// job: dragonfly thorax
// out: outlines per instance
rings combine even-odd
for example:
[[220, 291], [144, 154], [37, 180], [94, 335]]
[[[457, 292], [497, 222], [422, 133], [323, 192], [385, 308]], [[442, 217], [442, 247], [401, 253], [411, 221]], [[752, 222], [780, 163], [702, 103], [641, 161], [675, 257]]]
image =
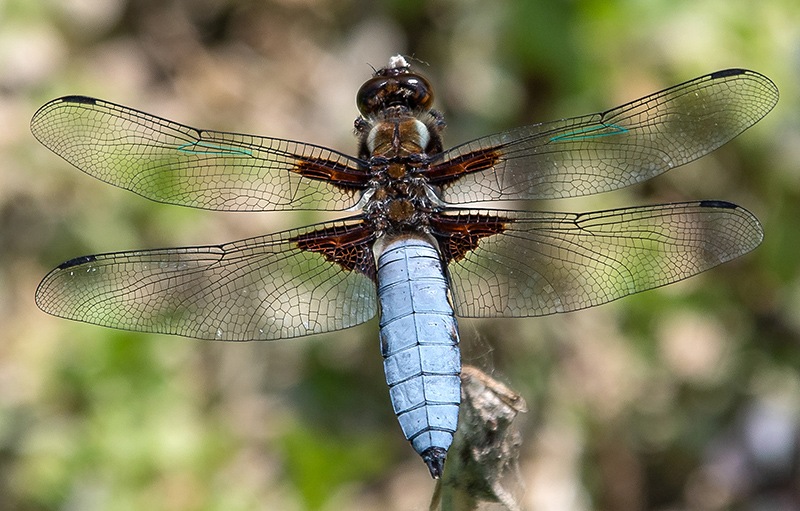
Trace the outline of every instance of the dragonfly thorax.
[[405, 156], [426, 152], [431, 139], [431, 131], [425, 124], [415, 117], [407, 116], [405, 118], [391, 119], [374, 123], [367, 134], [365, 142], [366, 148], [372, 156]]
[[368, 160], [371, 177], [370, 188], [366, 193], [365, 215], [377, 232], [394, 234], [412, 232], [427, 232], [430, 214], [440, 209], [443, 204], [434, 187], [429, 184], [424, 172], [430, 167], [431, 156], [441, 151], [440, 131], [444, 125], [439, 114], [428, 110], [414, 115], [406, 105], [396, 105], [368, 117], [360, 117], [356, 122], [356, 128], [360, 138], [360, 154]]
[[427, 182], [425, 178], [412, 170], [401, 178], [395, 179], [376, 180], [376, 186], [373, 190], [364, 208], [366, 218], [378, 233], [424, 232], [428, 230], [430, 216], [435, 211], [440, 210], [440, 203], [433, 189]]

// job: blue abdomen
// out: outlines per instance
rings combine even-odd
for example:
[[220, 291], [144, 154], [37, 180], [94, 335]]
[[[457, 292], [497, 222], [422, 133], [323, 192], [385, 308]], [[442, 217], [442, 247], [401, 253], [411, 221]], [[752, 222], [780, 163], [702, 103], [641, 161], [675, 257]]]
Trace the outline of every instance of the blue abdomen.
[[434, 478], [441, 475], [446, 453], [452, 441], [457, 424], [460, 399], [460, 356], [456, 321], [448, 295], [448, 284], [437, 249], [430, 241], [416, 237], [403, 237], [388, 242], [378, 260], [378, 294], [381, 306], [380, 336], [386, 376], [394, 409], [406, 437], [428, 465]]

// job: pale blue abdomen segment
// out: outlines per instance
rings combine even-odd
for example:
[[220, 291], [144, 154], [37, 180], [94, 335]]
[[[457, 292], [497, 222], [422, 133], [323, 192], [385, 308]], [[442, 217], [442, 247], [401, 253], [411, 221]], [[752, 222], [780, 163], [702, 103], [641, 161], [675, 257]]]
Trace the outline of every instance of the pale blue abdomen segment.
[[380, 326], [381, 344], [386, 376], [394, 409], [406, 437], [426, 462], [436, 478], [440, 473], [457, 425], [460, 396], [460, 356], [456, 321], [448, 296], [448, 285], [437, 249], [430, 242], [421, 238], [407, 237], [388, 242], [378, 261], [378, 294], [382, 311]]

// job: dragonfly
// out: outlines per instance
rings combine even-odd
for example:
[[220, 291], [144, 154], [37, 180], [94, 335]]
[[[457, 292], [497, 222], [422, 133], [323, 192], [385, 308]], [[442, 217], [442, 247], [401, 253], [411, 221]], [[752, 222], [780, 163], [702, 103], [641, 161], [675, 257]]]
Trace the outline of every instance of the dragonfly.
[[575, 213], [475, 207], [477, 202], [523, 201], [586, 196], [637, 184], [709, 153], [759, 121], [777, 104], [778, 91], [771, 79], [751, 70], [731, 69], [713, 72], [604, 112], [521, 127], [444, 149], [444, 115], [433, 108], [433, 87], [398, 54], [366, 80], [356, 95], [358, 152], [354, 157], [322, 146], [290, 140], [194, 128], [104, 100], [69, 95], [46, 103], [31, 118], [32, 134], [46, 147], [88, 175], [158, 202], [218, 211], [270, 211], [323, 210], [353, 212], [346, 218], [218, 245], [128, 251], [79, 256], [59, 265], [44, 277], [35, 294], [40, 309], [55, 316], [114, 328], [223, 341], [277, 340], [335, 331], [361, 324], [380, 314], [379, 338], [390, 399], [403, 433], [436, 479], [441, 476], [458, 421], [461, 367], [457, 318], [508, 318], [540, 316], [584, 309], [689, 277], [754, 250], [764, 236], [757, 218], [742, 207], [716, 199]]

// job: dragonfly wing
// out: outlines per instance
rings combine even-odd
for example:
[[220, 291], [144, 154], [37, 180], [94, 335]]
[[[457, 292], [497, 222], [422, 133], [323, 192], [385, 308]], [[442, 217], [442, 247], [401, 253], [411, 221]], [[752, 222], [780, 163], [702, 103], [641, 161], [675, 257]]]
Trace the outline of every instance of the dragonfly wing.
[[[113, 253], [80, 257], [64, 263], [47, 275], [37, 289], [36, 301], [40, 308], [53, 315], [105, 326], [147, 332], [167, 333], [197, 338], [236, 341], [282, 339], [342, 329], [367, 321], [376, 314], [377, 306], [373, 261], [367, 232], [360, 220], [346, 220], [239, 241], [223, 245]], [[348, 255], [335, 261], [336, 250]]]
[[156, 201], [206, 209], [233, 211], [257, 211], [297, 209], [341, 210], [352, 206], [369, 179], [361, 161], [320, 146], [273, 138], [196, 129], [126, 107], [97, 99], [80, 96], [68, 96], [48, 102], [36, 112], [31, 122], [31, 131], [41, 143], [79, 169], [101, 180]]
[[443, 200], [455, 204], [493, 200], [549, 199], [582, 196], [613, 190], [644, 181], [675, 167], [697, 159], [724, 144], [757, 122], [773, 108], [778, 99], [777, 87], [766, 77], [751, 70], [731, 69], [706, 75], [602, 113], [524, 127], [475, 140], [446, 151], [427, 171], [429, 181], [441, 185]]
[[[668, 284], [694, 275], [751, 251], [762, 241], [763, 232], [757, 219], [745, 209], [726, 202], [702, 201], [620, 209], [579, 214], [547, 212], [514, 212], [479, 210], [445, 215], [454, 227], [460, 224], [485, 225], [483, 232], [465, 243], [475, 248], [461, 251], [458, 227], [438, 229], [437, 236], [449, 268], [455, 311], [462, 317], [525, 317], [572, 311], [605, 303], [627, 295]], [[473, 227], [472, 232], [482, 232]]]

